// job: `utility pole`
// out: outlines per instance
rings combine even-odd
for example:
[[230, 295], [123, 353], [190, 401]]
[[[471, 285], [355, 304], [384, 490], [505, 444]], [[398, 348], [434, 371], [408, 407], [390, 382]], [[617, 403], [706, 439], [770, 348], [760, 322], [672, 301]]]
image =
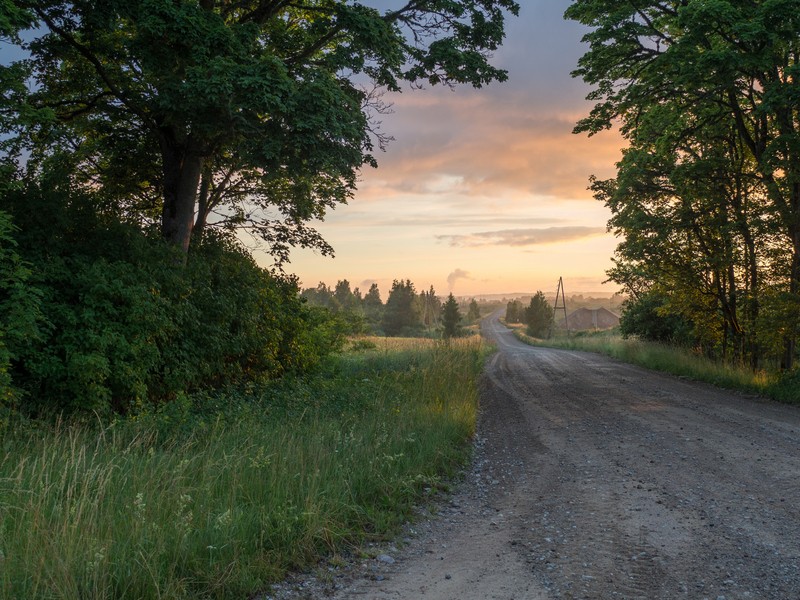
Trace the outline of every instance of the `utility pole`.
[[[569, 336], [569, 329], [567, 312], [564, 289], [563, 278], [559, 276], [559, 278], [554, 307], [554, 317], [548, 334], [548, 338], [552, 337], [552, 333], [555, 322], [555, 317], [559, 310], [563, 310], [564, 318], [564, 326]], [[559, 299], [561, 303], [559, 306]]]

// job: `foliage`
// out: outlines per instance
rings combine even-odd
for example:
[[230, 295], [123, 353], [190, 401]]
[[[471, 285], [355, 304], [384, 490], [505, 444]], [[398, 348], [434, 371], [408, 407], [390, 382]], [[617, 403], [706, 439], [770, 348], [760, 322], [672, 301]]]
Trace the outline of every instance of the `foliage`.
[[410, 280], [394, 280], [385, 305], [382, 327], [386, 335], [392, 336], [412, 334], [420, 329], [421, 321], [421, 311], [414, 285]]
[[395, 336], [421, 335], [438, 338], [442, 304], [432, 285], [428, 290], [417, 294], [411, 280], [395, 280], [385, 306], [382, 302], [377, 283], [372, 283], [368, 292], [363, 298], [359, 289], [351, 290], [348, 280], [340, 280], [332, 290], [324, 282], [320, 282], [317, 287], [304, 289], [301, 295], [312, 305], [323, 307], [343, 322], [348, 333], [358, 335], [369, 331], [373, 334]]
[[339, 280], [334, 289], [330, 289], [324, 282], [320, 282], [316, 288], [307, 288], [301, 291], [301, 297], [313, 306], [326, 309], [329, 313], [332, 320], [336, 322], [343, 333], [350, 335], [358, 335], [368, 332], [368, 327], [364, 305], [364, 301], [358, 288], [351, 290], [348, 280]]
[[694, 340], [692, 324], [666, 309], [665, 300], [651, 292], [628, 300], [624, 305], [620, 321], [620, 332], [625, 338], [635, 336], [648, 341], [672, 343], [683, 346], [690, 346]]
[[[597, 104], [575, 129], [593, 134], [618, 123], [628, 143], [614, 180], [592, 181], [595, 194], [613, 213], [608, 227], [622, 238], [610, 276], [634, 296], [651, 293], [665, 300], [659, 311], [691, 324], [694, 340], [708, 354], [748, 363], [755, 369], [768, 362], [790, 369], [795, 359], [800, 320], [793, 308], [800, 297], [800, 118], [798, 99], [797, 59], [800, 42], [797, 2], [712, 0], [707, 2], [659, 2], [654, 0], [623, 5], [612, 0], [576, 0], [565, 15], [592, 28], [585, 38], [591, 48], [580, 60], [576, 74], [595, 87], [589, 98]], [[782, 297], [784, 321], [778, 328], [766, 328], [761, 313], [764, 303]], [[778, 329], [783, 332], [781, 350], [772, 342]]]
[[0, 597], [36, 600], [55, 597], [97, 599], [188, 598], [239, 598], [263, 596], [269, 584], [280, 580], [288, 569], [315, 566], [323, 555], [336, 554], [395, 532], [398, 526], [414, 515], [414, 505], [442, 489], [467, 459], [477, 413], [477, 381], [486, 349], [473, 339], [456, 344], [406, 344], [404, 348], [372, 350], [336, 357], [316, 376], [292, 377], [221, 394], [195, 395], [177, 411], [176, 404], [101, 428], [74, 425], [34, 426], [4, 436], [0, 472], [4, 487], [0, 513]]
[[435, 291], [432, 284], [428, 291], [423, 291], [419, 293], [420, 316], [422, 326], [430, 330], [436, 329], [439, 323], [442, 309], [442, 304]]
[[178, 398], [186, 392], [256, 377], [272, 377], [288, 371], [310, 369], [322, 355], [340, 344], [341, 332], [301, 304], [294, 280], [261, 270], [244, 250], [229, 237], [208, 234], [194, 249], [185, 268], [176, 266], [174, 249], [143, 234], [138, 227], [97, 213], [97, 196], [71, 188], [69, 178], [54, 171], [45, 178], [5, 191], [2, 200], [18, 226], [16, 251], [25, 263], [17, 262], [14, 284], [3, 291], [3, 302], [15, 301], [9, 313], [14, 325], [4, 334], [11, 352], [9, 371], [13, 386], [21, 392], [20, 408], [27, 414], [41, 415], [76, 411], [125, 412]]
[[537, 291], [531, 299], [529, 306], [524, 309], [524, 321], [527, 326], [527, 334], [534, 337], [546, 337], [552, 327], [554, 319], [553, 309], [547, 301], [542, 291]]
[[0, 210], [0, 431], [7, 416], [7, 411], [16, 407], [20, 398], [21, 390], [15, 386], [9, 371], [13, 361], [18, 361], [28, 345], [41, 339], [40, 327], [41, 323], [40, 305], [41, 301], [39, 290], [30, 284], [31, 271], [18, 254], [18, 245], [13, 236], [15, 229], [8, 214]]
[[442, 306], [441, 310], [442, 314], [441, 318], [443, 327], [443, 337], [446, 339], [460, 335], [462, 316], [459, 309], [458, 303], [451, 292], [446, 301]]
[[525, 318], [525, 313], [524, 315], [525, 308], [520, 300], [514, 300], [508, 302], [506, 310], [506, 322], [511, 323], [519, 323], [523, 322]]
[[466, 320], [470, 323], [475, 323], [480, 320], [481, 316], [480, 308], [478, 302], [474, 298], [471, 299], [466, 317]]
[[[110, 203], [131, 219], [160, 223], [161, 237], [187, 252], [191, 239], [199, 240], [208, 224], [247, 230], [265, 241], [278, 262], [285, 261], [291, 245], [311, 246], [330, 253], [330, 246], [307, 224], [351, 197], [361, 165], [374, 165], [374, 113], [382, 111], [381, 90], [399, 90], [403, 82], [480, 86], [507, 76], [488, 61], [503, 39], [506, 14], [519, 11], [514, 0], [462, 0], [442, 2], [411, 2], [381, 10], [350, 0], [306, 0], [291, 3], [260, 0], [254, 2], [145, 0], [26, 0], [4, 9], [0, 27], [14, 32], [34, 18], [34, 38], [21, 44], [31, 57], [3, 69], [3, 97], [8, 109], [0, 112], [0, 130], [15, 130], [14, 146], [29, 148], [35, 164], [59, 148], [73, 148], [77, 182], [92, 189], [102, 185]], [[29, 91], [21, 82], [36, 81]], [[379, 134], [377, 144], [387, 141]]]
[[363, 298], [364, 313], [368, 323], [375, 329], [378, 327], [382, 320], [384, 307], [377, 283], [372, 283], [368, 291]]

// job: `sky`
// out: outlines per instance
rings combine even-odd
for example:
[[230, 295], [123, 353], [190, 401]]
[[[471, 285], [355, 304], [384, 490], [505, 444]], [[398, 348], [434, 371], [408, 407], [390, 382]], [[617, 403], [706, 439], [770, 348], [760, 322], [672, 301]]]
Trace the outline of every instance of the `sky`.
[[392, 114], [381, 115], [382, 133], [393, 137], [385, 152], [378, 152], [378, 169], [364, 167], [355, 197], [314, 225], [335, 250], [335, 259], [302, 249], [294, 250], [286, 270], [296, 274], [305, 288], [344, 279], [364, 291], [377, 282], [385, 300], [394, 279], [410, 279], [419, 291], [433, 286], [440, 295], [452, 292], [458, 296], [525, 293], [540, 290], [555, 293], [559, 277], [563, 277], [566, 293], [613, 293], [618, 289], [613, 283], [603, 284], [617, 240], [605, 230], [610, 213], [587, 189], [590, 175], [612, 177], [624, 143], [616, 131], [592, 136], [571, 134], [576, 121], [588, 114], [592, 104], [584, 99], [591, 88], [569, 75], [587, 48], [580, 40], [586, 29], [562, 18], [570, 0], [522, 0], [519, 17], [508, 20], [506, 41], [491, 62], [509, 71], [509, 80], [476, 90], [470, 87], [410, 89], [383, 98], [392, 104]]

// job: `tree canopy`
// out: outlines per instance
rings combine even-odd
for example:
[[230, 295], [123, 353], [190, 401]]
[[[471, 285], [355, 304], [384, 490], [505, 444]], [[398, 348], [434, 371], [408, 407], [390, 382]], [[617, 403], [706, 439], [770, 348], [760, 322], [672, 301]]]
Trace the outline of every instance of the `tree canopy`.
[[[18, 43], [30, 56], [0, 71], [3, 96], [0, 130], [14, 134], [4, 145], [8, 153], [30, 152], [29, 167], [36, 170], [47, 160], [67, 161], [74, 167], [76, 184], [103, 191], [104, 210], [115, 211], [121, 219], [158, 227], [163, 238], [184, 251], [209, 225], [248, 230], [266, 242], [278, 263], [286, 260], [291, 245], [311, 246], [327, 254], [332, 249], [307, 223], [351, 197], [361, 165], [375, 165], [374, 146], [384, 141], [370, 117], [381, 110], [381, 90], [399, 90], [403, 83], [482, 86], [507, 74], [489, 64], [490, 55], [503, 40], [505, 17], [518, 11], [515, 0], [416, 0], [378, 9], [350, 0], [255, 0], [244, 2], [229, 0], [24, 0], [0, 3], [0, 33]], [[35, 38], [25, 43], [13, 36], [19, 29], [34, 24]]]
[[565, 15], [592, 28], [584, 39], [590, 44], [575, 73], [595, 87], [589, 98], [596, 103], [589, 116], [578, 123], [575, 131], [593, 134], [618, 123], [628, 143], [615, 179], [592, 182], [595, 195], [612, 209], [610, 228], [622, 237], [610, 276], [636, 298], [646, 295], [662, 316], [672, 313], [693, 326], [696, 340], [707, 352], [749, 361], [754, 366], [779, 354], [784, 368], [793, 366], [800, 329], [800, 91], [800, 3], [796, 0], [723, 0], [620, 3], [612, 0], [575, 0]]

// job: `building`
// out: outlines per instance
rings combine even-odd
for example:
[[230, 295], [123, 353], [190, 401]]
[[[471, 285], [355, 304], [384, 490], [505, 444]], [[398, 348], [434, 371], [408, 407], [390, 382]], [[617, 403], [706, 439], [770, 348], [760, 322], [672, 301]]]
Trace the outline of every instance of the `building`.
[[573, 331], [610, 329], [620, 325], [620, 317], [609, 310], [605, 308], [590, 309], [588, 308], [580, 308], [571, 313], [568, 317], [569, 330]]

